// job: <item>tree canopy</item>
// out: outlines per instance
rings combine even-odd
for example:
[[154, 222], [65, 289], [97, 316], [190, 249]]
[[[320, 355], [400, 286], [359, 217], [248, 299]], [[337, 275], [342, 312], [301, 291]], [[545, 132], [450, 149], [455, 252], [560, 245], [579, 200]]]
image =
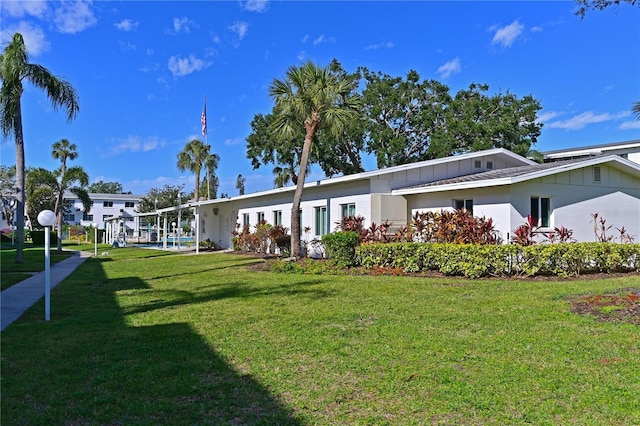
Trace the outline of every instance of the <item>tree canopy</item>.
[[622, 3], [627, 3], [632, 6], [639, 4], [637, 0], [575, 0], [577, 7], [574, 13], [581, 18], [585, 18], [584, 17], [589, 10], [599, 10], [601, 11], [611, 6], [618, 6]]
[[[375, 156], [378, 167], [386, 167], [496, 147], [502, 147], [522, 155], [527, 155], [541, 133], [542, 124], [537, 121], [537, 114], [542, 108], [539, 102], [531, 95], [520, 97], [509, 91], [490, 93], [488, 84], [473, 84], [451, 96], [449, 87], [435, 80], [422, 80], [417, 72], [412, 70], [403, 77], [395, 77], [361, 68], [349, 75], [335, 59], [330, 66], [330, 74], [348, 83], [350, 97], [361, 95], [362, 105], [359, 113], [343, 126], [340, 133], [330, 133], [321, 128], [316, 132], [307, 164], [317, 163], [327, 176], [363, 172], [362, 159], [364, 155]], [[269, 115], [256, 114], [251, 124], [252, 132], [247, 138], [247, 154], [254, 168], [269, 164], [273, 166], [275, 186], [282, 186], [290, 182], [296, 184], [300, 173], [299, 168], [304, 130], [301, 126], [293, 127], [285, 134], [273, 131], [276, 112], [275, 108]]]
[[[158, 210], [175, 206], [186, 200], [189, 194], [183, 193], [184, 185], [178, 185], [176, 186], [167, 184], [162, 188], [153, 188], [148, 191], [146, 195], [141, 198], [138, 208], [138, 212], [143, 213], [153, 212], [157, 209]], [[177, 221], [178, 215], [178, 211], [166, 213], [169, 222]], [[183, 219], [188, 219], [193, 217], [192, 213], [190, 209], [184, 209], [181, 214]]]
[[105, 182], [100, 180], [89, 185], [88, 190], [91, 193], [116, 194], [120, 194], [124, 193], [122, 184], [115, 182]]

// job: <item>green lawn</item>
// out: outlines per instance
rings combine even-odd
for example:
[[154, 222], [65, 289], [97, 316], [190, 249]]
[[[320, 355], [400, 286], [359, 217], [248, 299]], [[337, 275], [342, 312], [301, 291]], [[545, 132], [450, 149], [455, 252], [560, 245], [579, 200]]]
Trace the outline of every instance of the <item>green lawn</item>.
[[640, 329], [637, 325], [601, 322], [569, 312], [568, 296], [640, 286], [640, 274], [601, 280], [511, 281], [391, 277], [300, 275], [251, 272], [246, 267], [260, 260], [229, 254], [211, 253], [194, 256], [131, 248], [111, 250], [109, 255], [89, 259], [51, 293], [51, 322], [42, 321], [42, 301], [2, 333], [2, 424], [242, 425], [264, 424], [321, 425], [350, 424], [551, 425], [640, 425]]

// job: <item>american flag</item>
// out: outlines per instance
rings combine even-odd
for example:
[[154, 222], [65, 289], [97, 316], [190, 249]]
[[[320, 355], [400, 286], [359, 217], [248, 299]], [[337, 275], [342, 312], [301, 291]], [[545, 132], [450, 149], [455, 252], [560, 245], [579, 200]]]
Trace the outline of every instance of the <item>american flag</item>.
[[201, 117], [202, 131], [202, 136], [205, 136], [207, 133], [207, 127], [206, 108], [206, 98], [204, 104], [202, 113]]

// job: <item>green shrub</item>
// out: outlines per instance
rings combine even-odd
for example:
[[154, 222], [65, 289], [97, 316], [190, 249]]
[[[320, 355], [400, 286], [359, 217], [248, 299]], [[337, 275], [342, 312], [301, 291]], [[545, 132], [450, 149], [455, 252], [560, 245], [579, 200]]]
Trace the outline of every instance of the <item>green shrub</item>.
[[[37, 246], [45, 246], [45, 230], [31, 230], [30, 234], [33, 244]], [[54, 231], [50, 231], [50, 245], [53, 246], [57, 245], [58, 241], [57, 233]]]
[[359, 243], [359, 234], [353, 231], [343, 231], [324, 235], [322, 238], [322, 242], [326, 249], [328, 257], [336, 264], [342, 266], [350, 266], [355, 264], [355, 250]]
[[559, 276], [563, 277], [591, 273], [605, 273], [638, 271], [640, 267], [640, 244], [596, 243], [569, 243], [541, 244], [526, 246], [512, 244], [505, 245], [450, 244], [444, 243], [393, 243], [389, 244], [366, 244], [356, 248], [355, 263], [367, 268], [401, 268], [404, 272], [411, 273], [426, 271], [437, 271], [447, 275], [463, 276], [473, 278], [489, 276], [538, 275]]

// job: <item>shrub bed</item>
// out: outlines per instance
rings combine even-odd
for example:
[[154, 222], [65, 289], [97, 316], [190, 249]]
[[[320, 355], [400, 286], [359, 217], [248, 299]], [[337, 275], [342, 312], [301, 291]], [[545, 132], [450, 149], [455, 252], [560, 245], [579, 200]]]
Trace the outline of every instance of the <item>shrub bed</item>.
[[356, 248], [355, 263], [366, 268], [380, 267], [401, 268], [404, 272], [413, 273], [436, 271], [446, 274], [476, 278], [488, 276], [508, 276], [523, 275], [530, 276], [545, 275], [562, 277], [592, 273], [605, 273], [638, 271], [640, 266], [640, 244], [594, 243], [565, 243], [523, 246], [513, 244], [507, 245], [486, 245], [431, 243], [411, 243], [365, 244]]

